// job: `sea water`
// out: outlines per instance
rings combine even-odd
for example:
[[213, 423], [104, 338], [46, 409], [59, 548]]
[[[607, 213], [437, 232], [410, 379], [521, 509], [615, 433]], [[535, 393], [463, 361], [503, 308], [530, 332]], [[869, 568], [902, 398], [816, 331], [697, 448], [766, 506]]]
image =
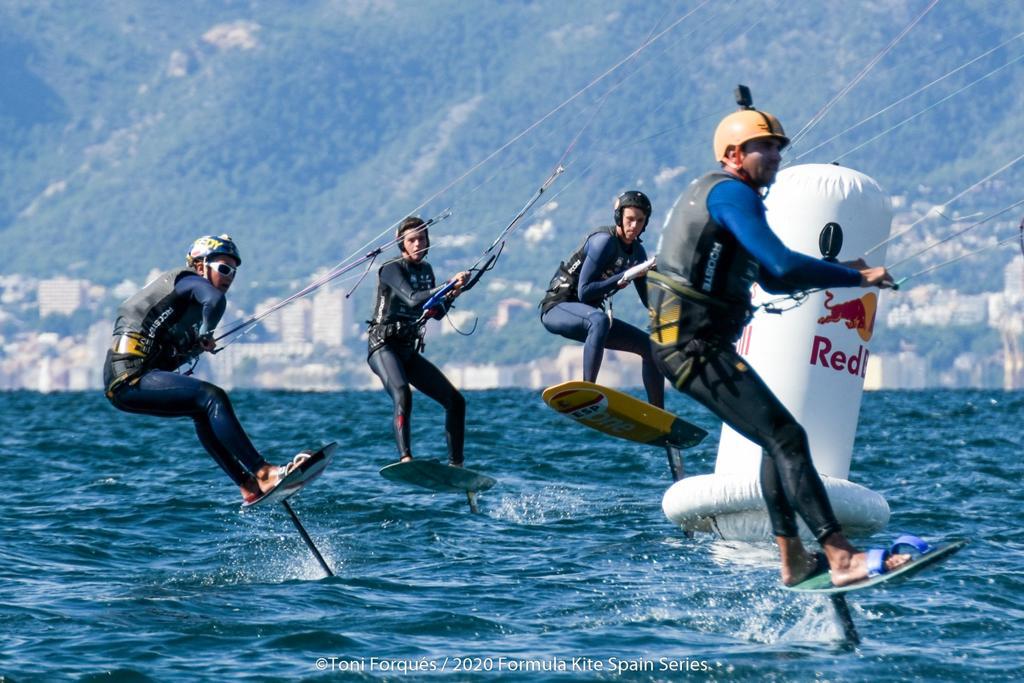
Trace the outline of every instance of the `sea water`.
[[[883, 545], [904, 530], [937, 542], [966, 537], [971, 544], [947, 562], [901, 583], [853, 593], [847, 598], [863, 642], [848, 644], [827, 599], [781, 590], [772, 545], [732, 543], [705, 536], [689, 538], [663, 516], [660, 499], [671, 482], [663, 451], [595, 433], [548, 410], [534, 390], [467, 392], [467, 466], [498, 478], [499, 486], [479, 496], [480, 514], [470, 514], [464, 497], [405, 488], [382, 479], [377, 470], [395, 459], [390, 403], [383, 392], [301, 393], [234, 391], [234, 406], [256, 445], [271, 461], [282, 462], [302, 448], [336, 440], [341, 446], [327, 472], [291, 501], [337, 577], [326, 579], [280, 506], [240, 512], [238, 491], [200, 447], [189, 419], [162, 419], [118, 413], [98, 394], [0, 393], [3, 496], [0, 512], [0, 681], [338, 680], [412, 680], [453, 673], [459, 679], [493, 678], [639, 680], [1019, 680], [1024, 666], [1024, 465], [1021, 430], [1024, 394], [974, 391], [866, 393], [850, 479], [885, 495], [893, 511], [888, 530], [857, 543]], [[713, 471], [718, 429], [715, 419], [682, 395], [670, 394], [667, 407], [712, 432], [705, 443], [685, 453], [688, 475]], [[417, 393], [413, 416], [414, 454], [444, 459], [443, 412]]]

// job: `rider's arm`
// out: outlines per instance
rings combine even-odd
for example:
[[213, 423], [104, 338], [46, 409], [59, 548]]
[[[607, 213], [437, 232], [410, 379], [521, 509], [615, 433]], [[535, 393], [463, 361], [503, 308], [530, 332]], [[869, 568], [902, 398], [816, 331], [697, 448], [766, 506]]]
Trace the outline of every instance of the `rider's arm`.
[[[648, 308], [647, 287], [647, 280], [646, 275], [637, 277], [633, 280], [633, 284], [642, 303], [645, 308]], [[646, 251], [640, 243], [634, 243], [634, 249], [640, 249], [639, 256], [642, 261], [647, 261], [647, 255]]]
[[223, 292], [215, 287], [210, 281], [197, 274], [183, 277], [175, 284], [175, 292], [180, 295], [189, 297], [202, 306], [202, 321], [199, 331], [199, 336], [211, 334], [220, 321], [225, 311], [227, 301]]
[[599, 279], [600, 273], [614, 256], [615, 252], [615, 247], [612, 236], [607, 233], [596, 233], [589, 238], [585, 247], [585, 258], [580, 270], [578, 289], [578, 295], [581, 302], [591, 305], [599, 305], [610, 294], [616, 290], [621, 273], [617, 273], [604, 280]]
[[759, 283], [769, 292], [788, 292], [815, 287], [851, 287], [861, 285], [861, 275], [858, 271], [841, 265], [827, 262], [788, 249], [770, 228], [766, 219], [763, 201], [752, 188], [737, 180], [719, 183], [708, 196], [707, 207], [712, 218], [731, 232], [760, 265]]

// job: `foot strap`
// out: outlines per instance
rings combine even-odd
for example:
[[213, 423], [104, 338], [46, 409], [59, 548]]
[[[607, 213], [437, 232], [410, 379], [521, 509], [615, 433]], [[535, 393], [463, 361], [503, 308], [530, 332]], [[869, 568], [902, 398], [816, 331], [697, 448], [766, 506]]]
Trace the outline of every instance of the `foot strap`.
[[902, 534], [892, 544], [889, 549], [890, 554], [899, 554], [901, 548], [908, 548], [920, 554], [926, 554], [934, 548], [922, 539], [912, 534]]
[[284, 467], [286, 475], [291, 473], [309, 459], [311, 455], [305, 452], [301, 452], [295, 455], [290, 463]]
[[889, 551], [882, 548], [871, 548], [866, 551], [866, 563], [868, 571], [868, 578], [878, 576], [886, 572], [885, 561], [889, 555]]

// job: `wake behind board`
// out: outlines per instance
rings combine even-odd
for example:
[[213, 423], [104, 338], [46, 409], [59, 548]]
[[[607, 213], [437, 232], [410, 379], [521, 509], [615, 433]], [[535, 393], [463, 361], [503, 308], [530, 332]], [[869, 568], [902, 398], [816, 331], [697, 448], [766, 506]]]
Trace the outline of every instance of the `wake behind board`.
[[586, 381], [571, 381], [547, 388], [542, 395], [545, 403], [558, 412], [594, 429], [613, 436], [651, 445], [687, 448], [697, 445], [708, 435], [706, 431], [646, 402], [615, 390]]
[[826, 571], [812, 576], [800, 583], [793, 586], [783, 586], [788, 590], [807, 593], [828, 594], [834, 595], [847, 592], [876, 586], [894, 579], [905, 579], [926, 568], [942, 562], [948, 559], [968, 543], [964, 540], [958, 540], [945, 545], [937, 546], [924, 553], [917, 556], [897, 569], [847, 585], [838, 587], [832, 585], [830, 572]]
[[326, 468], [337, 446], [337, 442], [333, 442], [312, 453], [310, 457], [295, 468], [272, 489], [256, 500], [242, 503], [243, 509], [266, 503], [283, 502], [319, 476]]
[[409, 461], [390, 464], [380, 470], [380, 475], [391, 481], [412, 484], [439, 492], [475, 493], [489, 489], [497, 483], [493, 478], [464, 468], [451, 466], [434, 459], [414, 459]]

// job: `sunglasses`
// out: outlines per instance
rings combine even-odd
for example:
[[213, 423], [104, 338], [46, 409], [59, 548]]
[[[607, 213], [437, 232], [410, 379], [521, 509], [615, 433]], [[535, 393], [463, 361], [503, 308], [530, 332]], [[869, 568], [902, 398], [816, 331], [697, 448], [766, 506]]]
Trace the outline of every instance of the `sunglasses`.
[[223, 276], [229, 276], [233, 277], [235, 275], [237, 268], [226, 263], [222, 262], [207, 262], [206, 265]]

